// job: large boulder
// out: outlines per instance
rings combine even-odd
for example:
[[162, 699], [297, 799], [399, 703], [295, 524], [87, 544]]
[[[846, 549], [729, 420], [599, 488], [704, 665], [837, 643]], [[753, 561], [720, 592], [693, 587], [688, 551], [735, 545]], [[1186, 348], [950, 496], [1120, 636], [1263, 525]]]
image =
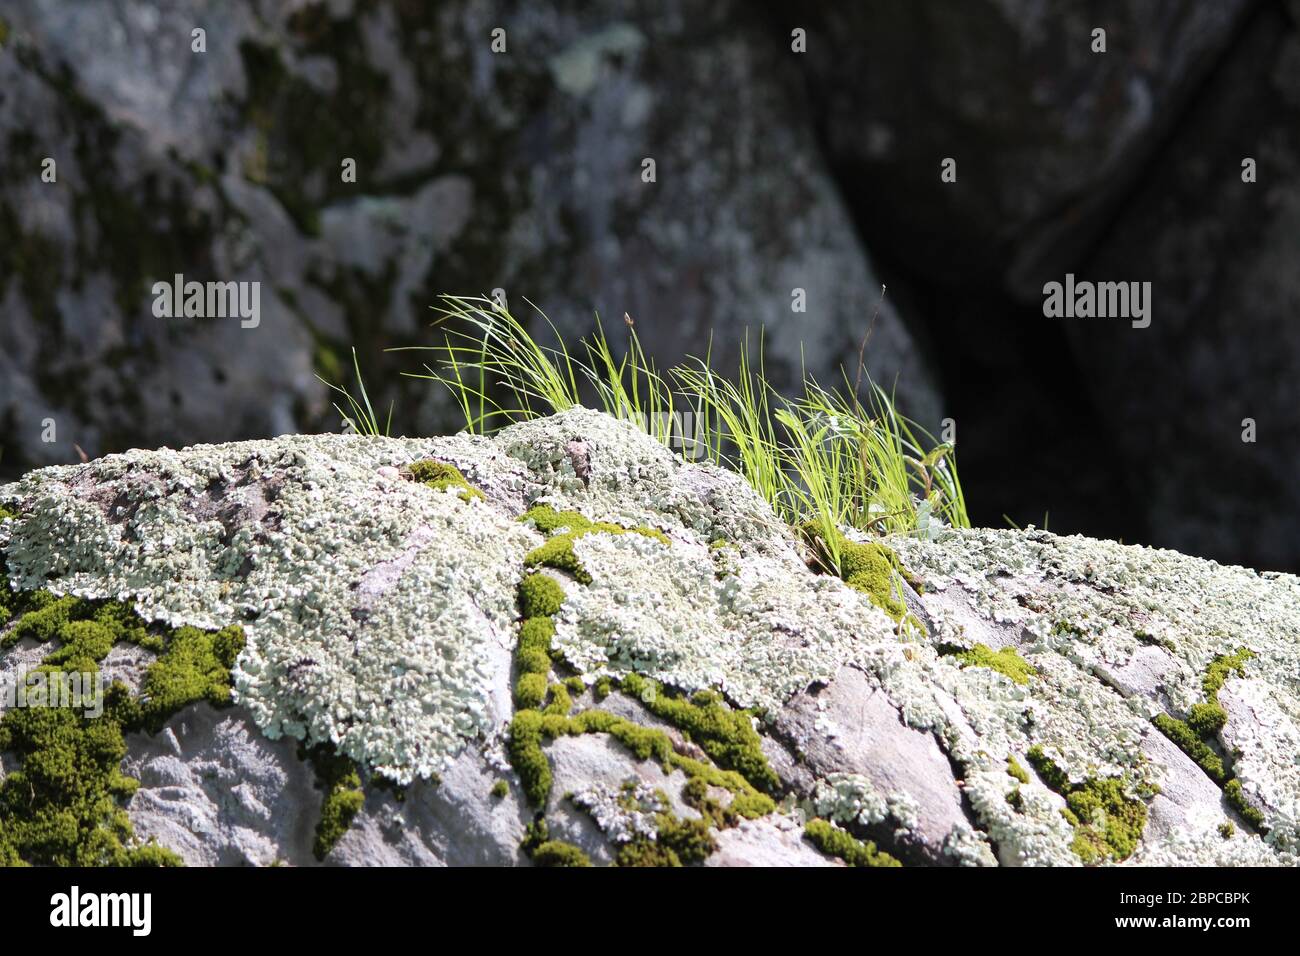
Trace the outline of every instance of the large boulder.
[[[0, 676], [88, 654], [123, 685], [104, 718], [122, 723], [121, 763], [103, 765], [130, 823], [122, 852], [173, 852], [186, 863], [493, 864], [574, 862], [759, 864], [875, 863], [1001, 865], [1298, 863], [1300, 783], [1293, 760], [1300, 727], [1298, 580], [1138, 547], [1037, 532], [947, 530], [935, 540], [886, 539], [908, 574], [893, 581], [910, 611], [896, 624], [869, 594], [810, 568], [801, 545], [739, 476], [678, 457], [628, 424], [579, 408], [482, 437], [408, 440], [322, 435], [115, 455], [83, 465], [42, 469], [0, 488], [0, 548], [7, 574], [0, 624]], [[0, 725], [1, 772], [39, 774], [42, 750], [22, 736], [22, 714], [6, 710]], [[90, 651], [95, 622], [121, 627], [122, 642]], [[6, 803], [0, 799], [0, 861], [6, 856]], [[106, 732], [89, 717], [75, 732]]]
[[[329, 393], [314, 374], [338, 383], [351, 376], [350, 343], [358, 343], [376, 407], [397, 401], [396, 428], [430, 435], [451, 424], [451, 406], [440, 390], [396, 373], [421, 371], [421, 356], [384, 348], [442, 342], [429, 328], [439, 294], [482, 295], [501, 288], [512, 310], [543, 329], [527, 302], [546, 310], [569, 339], [593, 331], [597, 313], [617, 338], [630, 312], [650, 349], [668, 363], [709, 350], [722, 365], [734, 360], [746, 329], [767, 328], [773, 381], [785, 388], [806, 369], [829, 384], [872, 329], [867, 365], [880, 381], [895, 381], [911, 413], [933, 425], [940, 399], [925, 362], [875, 276], [818, 150], [789, 48], [733, 3], [619, 3], [599, 10], [524, 8], [498, 14], [478, 3], [297, 2], [273, 5], [187, 0], [165, 6], [137, 0], [109, 7], [15, 0], [0, 22], [0, 310], [0, 441], [5, 469], [76, 461], [74, 443], [93, 456], [130, 447], [232, 440], [334, 426]], [[261, 282], [259, 325], [245, 329], [238, 318], [155, 318], [153, 283], [185, 280]], [[41, 180], [45, 157], [56, 160], [57, 181]], [[356, 182], [343, 181], [346, 159], [356, 161]], [[806, 311], [794, 311], [796, 288], [806, 292]], [[194, 29], [204, 29], [204, 52], [194, 52]], [[654, 182], [642, 179], [646, 159], [655, 160]]]

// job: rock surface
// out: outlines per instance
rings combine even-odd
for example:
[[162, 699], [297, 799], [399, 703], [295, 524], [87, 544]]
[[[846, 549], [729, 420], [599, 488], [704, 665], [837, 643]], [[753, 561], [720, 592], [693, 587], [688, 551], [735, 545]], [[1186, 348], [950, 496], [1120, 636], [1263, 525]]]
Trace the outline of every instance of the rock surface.
[[[439, 294], [485, 295], [499, 288], [520, 318], [531, 319], [530, 300], [573, 337], [593, 331], [597, 312], [615, 333], [625, 312], [642, 321], [643, 340], [671, 362], [706, 351], [713, 331], [715, 359], [732, 361], [745, 330], [767, 327], [774, 383], [789, 387], [803, 364], [823, 382], [837, 381], [839, 363], [855, 359], [882, 289], [819, 153], [787, 45], [735, 2], [615, 3], [501, 10], [469, 0], [437, 4], [340, 0], [275, 4], [222, 0], [72, 5], [13, 0], [0, 18], [0, 308], [0, 439], [5, 469], [75, 461], [74, 442], [94, 456], [131, 447], [232, 440], [336, 426], [329, 393], [313, 373], [339, 383], [351, 375], [349, 344], [356, 342], [378, 408], [396, 398], [398, 431], [438, 434], [455, 418], [441, 391], [396, 373], [421, 370], [423, 357], [383, 349], [442, 342], [428, 327]], [[938, 390], [911, 335], [888, 298], [876, 319], [867, 361], [880, 382], [894, 382], [914, 415], [933, 425], [939, 417]], [[152, 284], [179, 273], [190, 281], [260, 281], [260, 326], [243, 329], [238, 319], [154, 317]], [[57, 183], [41, 182], [42, 158], [57, 158]], [[206, 29], [206, 52], [190, 49], [195, 27]], [[342, 182], [343, 159], [356, 160], [356, 182]], [[791, 310], [795, 288], [807, 290], [807, 311]], [[494, 53], [492, 30], [506, 27], [506, 50]], [[646, 158], [656, 162], [654, 182], [641, 179]], [[57, 422], [57, 441], [46, 441], [46, 418]]]
[[[1030, 531], [944, 531], [936, 540], [886, 539], [921, 591], [908, 596], [923, 613], [897, 626], [863, 593], [809, 569], [796, 540], [737, 475], [682, 460], [627, 424], [577, 408], [484, 438], [386, 439], [323, 435], [130, 454], [34, 472], [0, 490], [0, 504], [19, 515], [0, 522], [0, 546], [13, 587], [129, 601], [146, 620], [211, 628], [240, 622], [248, 641], [233, 670], [236, 703], [227, 710], [200, 704], [177, 713], [158, 734], [129, 734], [123, 770], [141, 782], [126, 806], [138, 838], [154, 838], [192, 864], [310, 864], [322, 797], [298, 745], [330, 745], [360, 768], [365, 798], [326, 861], [345, 865], [525, 864], [536, 850], [536, 820], [545, 819], [549, 836], [603, 864], [692, 827], [708, 832], [706, 862], [719, 865], [838, 864], [802, 835], [803, 821], [818, 817], [910, 865], [1078, 865], [1114, 812], [1140, 817], [1133, 845], [1088, 861], [1133, 864], [1299, 863], [1300, 829], [1299, 581], [1149, 549]], [[661, 756], [642, 759], [616, 733], [566, 730], [541, 743], [554, 782], [539, 803], [513, 756], [520, 721], [515, 703], [516, 588], [549, 530], [520, 514], [539, 502], [642, 533], [589, 532], [572, 540], [578, 566], [542, 570], [563, 588], [549, 667], [573, 696], [546, 708], [559, 721], [601, 711], [668, 742]], [[1159, 714], [1181, 719], [1206, 699], [1206, 668], [1244, 647], [1250, 652], [1216, 692], [1227, 719], [1206, 743], [1224, 758], [1237, 800], [1152, 723]], [[719, 750], [703, 724], [692, 733], [675, 707], [750, 708], [763, 758]], [[431, 458], [455, 465], [483, 497], [408, 481], [400, 467]], [[729, 766], [775, 798], [750, 819], [735, 809], [747, 791]], [[34, 648], [22, 642], [0, 653], [0, 668], [30, 664]], [[1080, 796], [1099, 792], [1115, 801], [1081, 810]]]

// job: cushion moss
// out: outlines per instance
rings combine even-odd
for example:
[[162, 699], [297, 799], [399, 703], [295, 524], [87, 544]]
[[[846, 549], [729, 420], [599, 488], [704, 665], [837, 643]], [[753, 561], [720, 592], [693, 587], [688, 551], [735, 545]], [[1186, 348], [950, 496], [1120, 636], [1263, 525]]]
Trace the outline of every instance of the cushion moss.
[[1022, 657], [1015, 648], [1007, 647], [994, 651], [985, 644], [977, 643], [970, 649], [958, 652], [953, 656], [967, 666], [983, 667], [994, 670], [1020, 685], [1027, 685], [1031, 678], [1037, 675], [1038, 671]]
[[804, 837], [825, 854], [836, 857], [853, 867], [900, 867], [901, 863], [886, 852], [879, 850], [873, 842], [858, 840], [845, 831], [822, 819], [813, 819], [805, 826]]
[[94, 719], [77, 709], [59, 706], [11, 708], [0, 719], [0, 748], [16, 758], [19, 766], [0, 780], [0, 862], [64, 866], [112, 865], [117, 866], [179, 865], [179, 856], [153, 844], [134, 844], [133, 830], [122, 803], [134, 793], [139, 783], [121, 774], [120, 765], [126, 754], [125, 733], [132, 731], [156, 732], [171, 714], [201, 699], [220, 705], [230, 701], [230, 668], [243, 645], [243, 632], [237, 626], [213, 633], [187, 628], [151, 633], [144, 622], [127, 605], [36, 592], [18, 596], [13, 605], [21, 615], [3, 643], [11, 647], [14, 635], [62, 645], [43, 658], [42, 672], [97, 673], [99, 664], [118, 642], [136, 643], [162, 652], [146, 669], [138, 699], [119, 681], [104, 692], [103, 713]]
[[1117, 778], [1089, 778], [1079, 784], [1072, 783], [1066, 773], [1046, 753], [1041, 745], [1035, 745], [1027, 752], [1027, 758], [1043, 781], [1066, 799], [1067, 809], [1062, 812], [1076, 833], [1070, 848], [1086, 865], [1127, 859], [1136, 850], [1146, 824], [1147, 808], [1143, 801], [1129, 795], [1125, 781]]
[[468, 482], [460, 470], [450, 464], [432, 459], [428, 459], [407, 464], [406, 470], [414, 481], [436, 490], [454, 489], [458, 491], [461, 499], [467, 502], [476, 499], [485, 499], [483, 493]]

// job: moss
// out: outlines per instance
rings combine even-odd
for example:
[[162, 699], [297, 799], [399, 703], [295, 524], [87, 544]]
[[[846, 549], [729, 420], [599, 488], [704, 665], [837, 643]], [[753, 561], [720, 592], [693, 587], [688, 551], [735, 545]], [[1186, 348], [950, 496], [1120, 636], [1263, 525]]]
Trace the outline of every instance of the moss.
[[0, 782], [0, 860], [48, 865], [95, 865], [138, 866], [180, 864], [179, 856], [155, 845], [132, 846], [133, 830], [121, 804], [139, 784], [121, 773], [120, 764], [126, 752], [125, 733], [134, 729], [154, 730], [185, 705], [204, 698], [220, 704], [229, 698], [231, 666], [243, 646], [243, 632], [235, 626], [213, 634], [186, 627], [153, 635], [128, 606], [115, 602], [96, 602], [41, 593], [23, 595], [13, 604], [20, 614], [12, 632], [41, 641], [58, 640], [62, 646], [46, 656], [40, 669], [48, 673], [94, 673], [115, 644], [130, 641], [162, 652], [146, 671], [140, 698], [133, 698], [124, 684], [115, 681], [104, 693], [102, 714], [93, 719], [80, 710], [57, 706], [13, 708], [0, 717], [0, 748], [16, 756], [19, 766]]
[[317, 786], [324, 792], [319, 820], [316, 827], [312, 853], [318, 861], [323, 861], [346, 832], [364, 804], [364, 791], [356, 763], [350, 758], [340, 755], [332, 746], [319, 745], [308, 751], [300, 751], [300, 759], [308, 759], [315, 770]]
[[533, 573], [526, 576], [519, 585], [518, 601], [521, 612], [525, 618], [540, 617], [549, 617], [558, 611], [562, 605], [565, 595], [562, 586], [548, 575], [541, 573]]
[[532, 860], [536, 866], [545, 867], [588, 867], [592, 865], [586, 854], [579, 848], [572, 844], [557, 840], [549, 840], [538, 845], [532, 854]]
[[1207, 700], [1190, 707], [1186, 721], [1180, 720], [1168, 714], [1160, 714], [1153, 718], [1153, 724], [1192, 759], [1208, 776], [1223, 788], [1225, 798], [1246, 822], [1257, 829], [1263, 829], [1265, 822], [1262, 812], [1248, 802], [1239, 780], [1235, 779], [1223, 756], [1210, 743], [1226, 723], [1228, 715], [1218, 700], [1218, 693], [1229, 676], [1244, 675], [1246, 662], [1255, 656], [1249, 649], [1242, 647], [1230, 655], [1219, 655], [1211, 661], [1202, 677], [1202, 686]]
[[509, 795], [509, 787], [507, 782], [502, 779], [498, 779], [493, 785], [490, 791], [490, 795], [497, 799], [502, 799]]
[[602, 676], [596, 680], [593, 686], [593, 695], [597, 701], [601, 701], [608, 697], [613, 689], [613, 681], [607, 676]]
[[515, 684], [514, 699], [517, 707], [524, 709], [538, 708], [546, 698], [547, 690], [547, 679], [545, 674], [531, 673], [524, 673], [518, 677]]
[[1226, 821], [1218, 826], [1218, 833], [1224, 840], [1231, 839], [1235, 832], [1235, 825], [1230, 821]]
[[1241, 647], [1233, 655], [1219, 655], [1210, 662], [1202, 678], [1202, 686], [1207, 700], [1217, 703], [1217, 696], [1227, 678], [1231, 676], [1245, 676], [1245, 663], [1256, 655], [1247, 648]]
[[1264, 828], [1265, 820], [1262, 812], [1247, 801], [1240, 780], [1234, 778], [1224, 785], [1224, 794], [1229, 803], [1246, 822], [1258, 830]]
[[467, 502], [476, 499], [483, 500], [485, 497], [481, 491], [470, 484], [459, 469], [449, 464], [431, 459], [413, 462], [405, 467], [413, 480], [435, 490], [457, 489], [461, 499]]
[[1022, 784], [1028, 784], [1030, 781], [1030, 777], [1027, 771], [1019, 762], [1014, 755], [1009, 755], [1007, 761], [1007, 773]]
[[542, 746], [545, 740], [563, 736], [577, 736], [589, 733], [608, 733], [640, 760], [655, 758], [665, 770], [680, 769], [689, 777], [701, 777], [708, 785], [721, 787], [747, 799], [743, 806], [756, 816], [769, 811], [775, 806], [739, 773], [719, 769], [676, 753], [667, 734], [660, 730], [646, 727], [605, 711], [590, 709], [572, 716], [544, 713], [534, 710], [522, 710], [516, 713], [510, 727], [507, 754], [530, 802], [543, 808], [549, 798], [553, 776]]
[[714, 691], [701, 691], [689, 698], [669, 696], [654, 682], [635, 674], [629, 674], [623, 681], [624, 691], [640, 700], [654, 714], [670, 722], [683, 731], [720, 766], [738, 772], [758, 790], [770, 793], [778, 792], [780, 785], [779, 777], [769, 765], [761, 747], [761, 740], [748, 713], [728, 708]]
[[1068, 807], [1079, 822], [1072, 848], [1084, 863], [1099, 863], [1108, 859], [1125, 860], [1137, 849], [1147, 818], [1147, 809], [1144, 803], [1127, 795], [1123, 781], [1113, 778], [1103, 779], [1090, 779], [1070, 792], [1066, 798]]
[[836, 857], [853, 867], [901, 867], [901, 863], [889, 854], [880, 850], [870, 841], [859, 841], [843, 830], [822, 819], [813, 819], [805, 826], [804, 837], [825, 854]]
[[638, 533], [668, 545], [669, 540], [661, 531], [647, 527], [627, 528], [608, 522], [594, 522], [576, 511], [556, 511], [552, 506], [543, 504], [531, 507], [520, 517], [519, 521], [532, 522], [539, 531], [552, 537], [525, 557], [525, 564], [530, 567], [550, 567], [572, 575], [581, 584], [591, 584], [591, 577], [576, 556], [573, 545], [577, 538], [587, 534], [599, 532], [614, 534]]
[[544, 710], [545, 714], [563, 716], [568, 714], [572, 708], [572, 699], [566, 685], [562, 683], [550, 685], [549, 692], [550, 698]]
[[1213, 780], [1221, 786], [1225, 784], [1228, 775], [1222, 759], [1189, 724], [1165, 714], [1161, 714], [1153, 718], [1154, 725], [1182, 750]]
[[983, 667], [997, 671], [1018, 684], [1027, 685], [1031, 678], [1037, 675], [1037, 670], [1024, 659], [1015, 648], [1005, 647], [995, 652], [985, 644], [977, 643], [971, 649], [957, 652], [954, 656], [967, 666]]
[[169, 717], [184, 706], [204, 700], [216, 707], [229, 705], [231, 698], [230, 670], [246, 642], [242, 628], [234, 625], [217, 632], [205, 632], [193, 627], [180, 627], [167, 642], [165, 651], [146, 671], [141, 688], [140, 718], [142, 726], [152, 733], [158, 732]]
[[652, 839], [642, 835], [620, 846], [615, 857], [615, 864], [620, 867], [678, 867], [702, 862], [718, 847], [710, 830], [710, 820], [706, 818], [684, 820], [669, 812], [662, 812], [655, 815], [656, 836]]
[[827, 543], [827, 531], [816, 523], [807, 523], [800, 530], [812, 546], [827, 556], [824, 560], [828, 566], [834, 563], [830, 556], [838, 552], [838, 575], [849, 586], [867, 595], [874, 605], [886, 613], [897, 625], [908, 615], [906, 604], [901, 598], [900, 579], [907, 579], [895, 552], [886, 546], [876, 542], [863, 543], [851, 541], [839, 532], [833, 532], [835, 541]]
[[573, 695], [580, 695], [586, 692], [586, 686], [581, 677], [576, 676], [572, 676], [565, 679], [564, 684], [567, 690]]
[[1064, 771], [1049, 758], [1040, 745], [1034, 745], [1026, 756], [1045, 783], [1066, 798], [1067, 809], [1062, 812], [1076, 832], [1071, 848], [1086, 865], [1112, 860], [1121, 861], [1131, 856], [1138, 846], [1147, 818], [1147, 809], [1144, 802], [1128, 795], [1125, 781], [1117, 778], [1089, 778], [1079, 784], [1071, 783]]

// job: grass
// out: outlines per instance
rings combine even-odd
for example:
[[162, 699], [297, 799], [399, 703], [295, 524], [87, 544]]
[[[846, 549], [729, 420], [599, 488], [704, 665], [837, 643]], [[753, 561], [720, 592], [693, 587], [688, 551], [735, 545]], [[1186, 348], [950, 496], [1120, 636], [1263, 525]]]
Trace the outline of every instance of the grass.
[[[939, 526], [970, 527], [952, 445], [938, 442], [899, 412], [890, 393], [868, 379], [861, 390], [862, 367], [852, 385], [846, 373], [842, 387], [827, 388], [805, 375], [801, 395], [784, 397], [770, 384], [763, 363], [763, 341], [744, 341], [736, 376], [728, 378], [711, 365], [711, 351], [666, 370], [658, 369], [641, 344], [633, 321], [625, 316], [628, 346], [616, 351], [599, 320], [593, 333], [570, 349], [549, 319], [534, 307], [544, 335], [557, 344], [544, 345], [528, 326], [491, 299], [444, 296], [436, 310], [443, 344], [405, 350], [432, 351], [435, 362], [408, 376], [434, 381], [449, 389], [471, 434], [488, 434], [510, 424], [587, 404], [635, 424], [656, 440], [692, 458], [702, 458], [740, 473], [791, 527], [816, 526], [826, 541], [840, 540], [829, 531], [850, 527], [866, 532], [928, 534]], [[344, 392], [365, 433], [379, 433], [362, 385], [361, 402]], [[831, 553], [829, 563], [838, 571], [839, 556]]]
[[393, 404], [390, 405], [385, 423], [382, 428], [371, 404], [359, 366], [355, 347], [352, 354], [355, 377], [361, 398], [355, 398], [347, 389], [329, 382], [317, 375], [318, 379], [332, 390], [342, 395], [348, 404], [350, 412], [345, 412], [336, 402], [333, 406], [340, 416], [345, 430], [372, 437], [388, 437], [391, 431]]

